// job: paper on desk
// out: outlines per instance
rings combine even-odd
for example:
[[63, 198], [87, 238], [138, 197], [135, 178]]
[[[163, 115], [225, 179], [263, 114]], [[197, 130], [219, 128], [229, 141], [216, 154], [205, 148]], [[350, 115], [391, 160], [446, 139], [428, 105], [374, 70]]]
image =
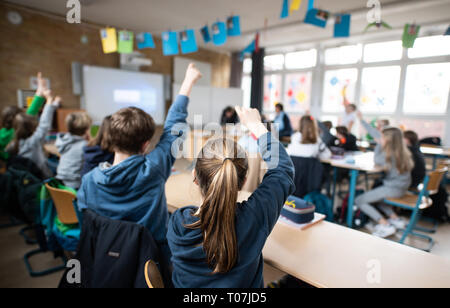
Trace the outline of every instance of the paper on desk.
[[311, 222], [304, 224], [298, 224], [293, 222], [282, 216], [281, 215], [278, 221], [280, 221], [279, 222], [292, 227], [297, 228], [301, 230], [305, 230], [318, 223], [324, 220], [325, 220], [326, 216], [322, 214], [318, 213], [315, 213], [315, 217], [314, 218]]

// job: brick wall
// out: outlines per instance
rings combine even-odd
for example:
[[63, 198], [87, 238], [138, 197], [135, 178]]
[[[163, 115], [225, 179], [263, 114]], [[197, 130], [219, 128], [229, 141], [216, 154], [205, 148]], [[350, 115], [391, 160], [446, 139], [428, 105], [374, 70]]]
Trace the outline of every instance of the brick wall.
[[[104, 55], [102, 51], [99, 30], [91, 25], [82, 25], [68, 24], [63, 20], [35, 13], [29, 10], [3, 3], [0, 3], [0, 61], [0, 92], [2, 96], [0, 103], [0, 110], [6, 106], [17, 104], [17, 89], [28, 89], [30, 77], [41, 71], [45, 77], [50, 77], [53, 93], [63, 96], [64, 108], [79, 108], [80, 102], [79, 97], [72, 94], [71, 63], [74, 61], [90, 65], [119, 68], [119, 54]], [[212, 64], [212, 85], [218, 87], [229, 87], [230, 65], [231, 61], [229, 55], [206, 50], [201, 51], [184, 57]], [[163, 56], [161, 48], [161, 40], [156, 38], [157, 49], [148, 49], [141, 51], [153, 61], [153, 65], [143, 71], [172, 75], [173, 69], [173, 57]], [[17, 26], [10, 24], [6, 17], [8, 10], [18, 11], [22, 16], [23, 23]], [[88, 44], [83, 44], [80, 39], [84, 35], [88, 37]]]

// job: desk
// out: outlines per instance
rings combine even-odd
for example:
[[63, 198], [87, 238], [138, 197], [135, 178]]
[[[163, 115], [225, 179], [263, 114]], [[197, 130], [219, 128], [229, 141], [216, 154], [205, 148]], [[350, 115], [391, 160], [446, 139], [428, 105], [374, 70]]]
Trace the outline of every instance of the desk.
[[[320, 160], [324, 163], [330, 164], [334, 168], [333, 182], [332, 203], [334, 206], [334, 202], [336, 191], [337, 172], [338, 168], [346, 169], [350, 170], [349, 196], [347, 210], [347, 223], [348, 227], [353, 228], [353, 209], [356, 191], [357, 179], [359, 175], [359, 172], [374, 173], [383, 172], [382, 168], [379, 167], [374, 164], [374, 152], [360, 153], [356, 152], [341, 159]], [[349, 163], [348, 161], [350, 158], [354, 160], [354, 163]]]
[[[417, 249], [379, 238], [351, 229], [324, 221], [304, 231], [279, 223], [277, 224], [268, 239], [263, 251], [265, 262], [316, 287], [331, 287], [335, 288], [344, 287], [406, 287], [410, 288], [423, 287], [450, 287], [450, 260], [429, 254]], [[183, 173], [170, 177], [166, 185], [166, 195], [170, 212], [187, 205], [199, 205], [201, 201], [199, 190], [193, 182], [191, 173]], [[380, 284], [372, 284], [368, 282], [367, 277], [370, 272], [369, 264], [373, 259], [380, 267]], [[238, 197], [242, 201], [249, 197], [250, 193], [243, 193]]]
[[428, 145], [422, 145], [420, 148], [421, 152], [426, 156], [432, 157], [433, 159], [433, 170], [435, 170], [437, 166], [437, 160], [440, 158], [446, 158], [450, 157], [450, 148], [436, 146]]

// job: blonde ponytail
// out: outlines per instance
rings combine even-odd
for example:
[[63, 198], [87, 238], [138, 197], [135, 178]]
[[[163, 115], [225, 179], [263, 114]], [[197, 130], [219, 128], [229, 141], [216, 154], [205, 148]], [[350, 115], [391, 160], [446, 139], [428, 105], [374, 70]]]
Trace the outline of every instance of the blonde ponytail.
[[197, 222], [185, 227], [195, 229], [201, 229], [204, 237], [203, 246], [209, 266], [213, 269], [213, 273], [225, 273], [231, 270], [237, 261], [238, 255], [238, 247], [237, 243], [235, 222], [236, 218], [236, 208], [238, 193], [243, 187], [248, 168], [248, 162], [246, 156], [243, 151], [235, 142], [225, 139], [216, 139], [208, 142], [202, 150], [196, 164], [195, 171], [204, 200], [199, 212], [194, 215], [200, 219]]

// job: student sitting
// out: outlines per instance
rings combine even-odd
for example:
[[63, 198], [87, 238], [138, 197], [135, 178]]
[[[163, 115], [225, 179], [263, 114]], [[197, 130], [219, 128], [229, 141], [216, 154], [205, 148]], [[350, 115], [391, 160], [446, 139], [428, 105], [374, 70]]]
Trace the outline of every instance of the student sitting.
[[[1, 118], [0, 141], [0, 159], [7, 160], [9, 155], [5, 150], [7, 146], [14, 138], [14, 134], [13, 123], [16, 116], [22, 112], [21, 108], [14, 106], [10, 106], [5, 108], [2, 112]], [[38, 75], [38, 87], [35, 95], [31, 104], [27, 109], [26, 114], [33, 116], [37, 116], [42, 106], [45, 102], [44, 92], [47, 88], [45, 82], [42, 77], [40, 72]]]
[[294, 170], [292, 162], [282, 145], [270, 134], [262, 123], [257, 109], [243, 109], [236, 107], [241, 122], [257, 137], [261, 155], [270, 168], [258, 188], [246, 202], [237, 203], [238, 195], [246, 180], [248, 165], [244, 150], [230, 139], [212, 139], [204, 146], [197, 161], [193, 174], [203, 196], [203, 203], [199, 208], [191, 206], [177, 210], [170, 218], [167, 237], [172, 252], [173, 274], [173, 286], [180, 288], [263, 288], [263, 260], [262, 251], [266, 241], [277, 221], [285, 201], [294, 190]]
[[61, 181], [66, 186], [76, 190], [80, 187], [81, 181], [81, 172], [83, 164], [83, 149], [87, 144], [87, 143], [90, 138], [90, 129], [92, 122], [90, 117], [85, 112], [79, 112], [75, 113], [72, 113], [67, 116], [65, 122], [69, 133], [63, 134], [58, 134], [55, 145], [61, 155], [57, 170], [56, 178]]
[[424, 156], [421, 151], [420, 148], [418, 135], [412, 131], [405, 131], [404, 134], [405, 142], [411, 153], [413, 158], [414, 164], [414, 168], [411, 173], [412, 180], [410, 188], [417, 189], [418, 185], [422, 183], [426, 175], [426, 165]]
[[290, 156], [303, 157], [312, 157], [322, 159], [327, 159], [331, 158], [332, 154], [328, 148], [319, 137], [318, 130], [316, 123], [311, 116], [303, 116], [300, 121], [300, 131], [293, 135], [291, 143], [288, 147], [287, 151]]
[[113, 164], [114, 158], [114, 153], [111, 147], [110, 124], [111, 126], [111, 116], [105, 117], [99, 130], [96, 137], [90, 141], [87, 146], [83, 148], [83, 167], [81, 173], [81, 177], [88, 173], [93, 169], [99, 166], [100, 163], [109, 162], [107, 163]]
[[343, 148], [346, 152], [351, 151], [355, 152], [359, 150], [359, 149], [357, 145], [357, 138], [352, 134], [348, 131], [347, 127], [343, 126], [338, 126], [340, 127], [336, 127], [337, 141], [336, 139], [337, 143], [336, 146]]
[[234, 108], [229, 106], [228, 105], [223, 111], [221, 118], [221, 125], [224, 126], [228, 124], [237, 124], [239, 121], [238, 117]]
[[155, 125], [152, 117], [140, 109], [136, 108], [126, 108], [117, 112], [112, 116], [109, 131], [111, 138], [111, 146], [115, 153], [113, 165], [105, 162], [83, 177], [82, 184], [77, 196], [80, 210], [88, 208], [100, 215], [113, 219], [134, 222], [140, 224], [149, 229], [158, 244], [167, 258], [170, 256], [166, 238], [168, 218], [168, 212], [165, 194], [165, 183], [170, 175], [175, 159], [172, 152], [172, 145], [178, 138], [183, 137], [181, 128], [174, 133], [173, 129], [176, 124], [186, 124], [189, 96], [196, 81], [201, 78], [201, 74], [192, 63], [188, 69], [178, 97], [172, 105], [167, 116], [162, 137], [156, 147], [151, 153], [144, 155], [155, 132]]
[[279, 103], [275, 106], [276, 110], [276, 116], [274, 120], [274, 122], [277, 126], [278, 133], [280, 138], [287, 137], [291, 137], [293, 131], [290, 120], [286, 113], [284, 111], [284, 106]]
[[[370, 204], [381, 202], [386, 198], [399, 198], [404, 196], [410, 186], [411, 180], [411, 171], [414, 165], [411, 155], [404, 142], [401, 130], [397, 128], [391, 127], [383, 130], [379, 139], [377, 139], [378, 143], [375, 149], [375, 164], [384, 167], [386, 175], [383, 180], [383, 185], [363, 194], [356, 198], [355, 203], [358, 208], [377, 223], [373, 234], [379, 237], [386, 238], [396, 233], [396, 229], [405, 229], [405, 222], [398, 217], [394, 212], [391, 206], [380, 204], [380, 209], [390, 218], [387, 220]], [[372, 134], [377, 130], [362, 120], [364, 126], [368, 125], [373, 131], [368, 133]]]
[[60, 97], [53, 98], [50, 90], [47, 89], [44, 94], [46, 98], [46, 103], [38, 123], [36, 118], [28, 114], [20, 113], [15, 117], [13, 127], [15, 134], [14, 140], [8, 145], [7, 150], [11, 155], [17, 155], [30, 160], [40, 169], [45, 178], [49, 178], [53, 176], [53, 174], [48, 165], [46, 156], [44, 152], [43, 145], [46, 136], [52, 126], [54, 113], [58, 106], [61, 100]]

